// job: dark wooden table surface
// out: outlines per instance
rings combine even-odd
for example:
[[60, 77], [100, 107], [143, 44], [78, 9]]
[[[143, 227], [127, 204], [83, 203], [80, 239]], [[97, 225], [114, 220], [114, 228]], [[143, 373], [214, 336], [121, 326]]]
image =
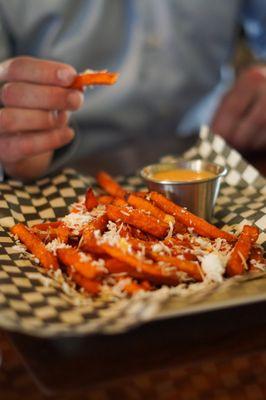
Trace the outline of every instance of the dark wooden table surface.
[[[19, 399], [36, 400], [49, 398], [67, 400], [80, 400], [84, 399], [101, 400], [175, 399], [188, 400], [226, 400], [230, 399], [257, 400], [266, 399], [266, 324], [265, 301], [254, 304], [196, 315], [154, 322], [124, 334], [112, 336], [98, 336], [57, 340], [42, 340], [15, 333], [0, 331], [0, 348], [2, 352], [0, 372], [0, 400], [15, 400]], [[155, 161], [162, 155], [172, 153], [181, 153], [193, 143], [194, 139], [180, 141], [170, 134], [162, 139], [160, 136], [139, 138], [87, 158], [75, 161], [74, 165], [80, 172], [93, 174], [100, 168], [115, 174], [124, 174], [133, 172], [142, 166]], [[249, 161], [266, 175], [266, 160], [265, 153], [247, 155]]]

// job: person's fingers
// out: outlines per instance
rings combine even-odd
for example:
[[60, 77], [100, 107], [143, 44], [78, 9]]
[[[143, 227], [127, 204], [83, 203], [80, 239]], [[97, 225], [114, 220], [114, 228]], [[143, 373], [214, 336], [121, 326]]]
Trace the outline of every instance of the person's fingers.
[[230, 91], [223, 98], [217, 110], [211, 125], [213, 131], [219, 134], [227, 140], [230, 140], [241, 121], [253, 106], [257, 99], [259, 92], [266, 91], [266, 84], [263, 75], [254, 73], [254, 68], [251, 68], [243, 73], [242, 73]]
[[67, 113], [64, 111], [59, 112], [55, 111], [48, 111], [27, 109], [11, 108], [2, 108], [0, 111], [0, 134], [5, 133], [14, 133], [20, 131], [28, 131], [49, 130], [66, 125], [68, 118]]
[[241, 119], [245, 114], [251, 106], [254, 100], [254, 92], [250, 90], [244, 90], [234, 88], [227, 93], [221, 102], [216, 113], [213, 121], [211, 125], [213, 132], [218, 133], [226, 139], [230, 137]]
[[73, 139], [74, 135], [74, 131], [68, 127], [62, 127], [62, 128], [49, 131], [43, 131], [31, 133], [21, 133], [10, 135], [0, 135], [0, 160], [3, 164], [8, 163], [15, 163], [27, 158], [53, 150], [59, 148], [64, 145], [68, 143]]
[[66, 111], [55, 111], [53, 112], [57, 114], [57, 127], [62, 127], [67, 125], [69, 121], [70, 113]]
[[81, 91], [52, 86], [45, 86], [27, 83], [17, 82], [11, 82], [3, 85], [1, 89], [1, 100], [5, 107], [29, 108], [31, 109], [54, 110], [77, 110], [82, 104], [85, 96], [80, 92]]
[[257, 131], [256, 135], [252, 143], [250, 150], [261, 151], [262, 151], [266, 150], [266, 124], [261, 130]]
[[247, 115], [243, 119], [239, 124], [235, 130], [230, 140], [233, 145], [238, 148], [247, 149], [251, 146], [252, 149], [257, 140], [258, 132], [261, 132], [266, 125], [266, 112], [265, 114], [266, 106], [266, 95], [264, 94], [259, 97], [254, 105]]
[[77, 74], [76, 70], [72, 66], [65, 64], [52, 61], [44, 60], [31, 57], [21, 56], [23, 57], [17, 57], [0, 63], [0, 81], [18, 81], [25, 82], [42, 84], [46, 85], [63, 86], [65, 87], [70, 86]]

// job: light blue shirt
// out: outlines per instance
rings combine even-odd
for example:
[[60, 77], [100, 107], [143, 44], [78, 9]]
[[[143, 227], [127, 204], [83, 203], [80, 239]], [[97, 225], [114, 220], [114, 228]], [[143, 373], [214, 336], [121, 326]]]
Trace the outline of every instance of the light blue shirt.
[[243, 26], [255, 56], [262, 59], [266, 59], [266, 0], [75, 0], [0, 0], [0, 59], [24, 54], [61, 61], [71, 64], [79, 71], [89, 68], [96, 69], [107, 69], [120, 72], [119, 82], [111, 87], [101, 87], [86, 91], [86, 101], [83, 108], [76, 115], [79, 126], [86, 126], [88, 134], [80, 139], [79, 156], [122, 137], [159, 131], [172, 130], [185, 133], [197, 130], [200, 125], [210, 121], [223, 94], [230, 86], [234, 78], [231, 66], [231, 62], [236, 43], [239, 27]]

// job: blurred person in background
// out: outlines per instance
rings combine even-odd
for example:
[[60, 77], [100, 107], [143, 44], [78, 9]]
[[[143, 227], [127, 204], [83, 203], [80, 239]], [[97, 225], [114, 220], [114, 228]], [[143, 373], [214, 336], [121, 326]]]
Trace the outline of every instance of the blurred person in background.
[[[233, 0], [226, 2], [218, 0], [62, 0], [0, 0], [0, 67], [1, 95], [0, 126], [0, 164], [7, 175], [24, 180], [32, 179], [54, 170], [71, 158], [87, 155], [122, 139], [136, 135], [152, 134], [172, 131], [185, 136], [197, 131], [202, 123], [209, 124], [214, 132], [222, 136], [233, 146], [242, 151], [266, 148], [266, 67], [262, 64], [266, 58], [266, 0]], [[99, 87], [83, 92], [69, 88], [77, 73], [88, 68], [99, 70], [106, 69], [120, 72], [118, 83], [110, 87]], [[254, 55], [255, 62], [235, 78], [232, 62], [241, 26], [244, 31], [246, 40]], [[69, 124], [69, 113], [73, 112], [82, 134], [77, 135]]]

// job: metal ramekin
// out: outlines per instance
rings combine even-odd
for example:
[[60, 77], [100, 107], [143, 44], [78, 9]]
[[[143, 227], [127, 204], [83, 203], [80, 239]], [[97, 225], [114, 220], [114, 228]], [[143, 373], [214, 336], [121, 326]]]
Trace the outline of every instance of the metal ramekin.
[[[173, 163], [167, 163], [155, 164], [144, 167], [140, 172], [141, 177], [143, 178], [150, 190], [160, 192], [164, 194], [175, 203], [187, 208], [191, 212], [207, 220], [211, 220], [215, 203], [219, 192], [222, 177], [226, 175], [227, 170], [224, 166], [198, 159], [190, 161], [184, 160], [179, 160]], [[176, 168], [189, 169], [197, 172], [204, 171], [209, 171], [215, 174], [215, 177], [202, 180], [189, 181], [187, 182], [181, 181], [169, 181], [165, 180], [159, 181], [152, 178], [152, 175], [157, 172], [171, 170]]]

